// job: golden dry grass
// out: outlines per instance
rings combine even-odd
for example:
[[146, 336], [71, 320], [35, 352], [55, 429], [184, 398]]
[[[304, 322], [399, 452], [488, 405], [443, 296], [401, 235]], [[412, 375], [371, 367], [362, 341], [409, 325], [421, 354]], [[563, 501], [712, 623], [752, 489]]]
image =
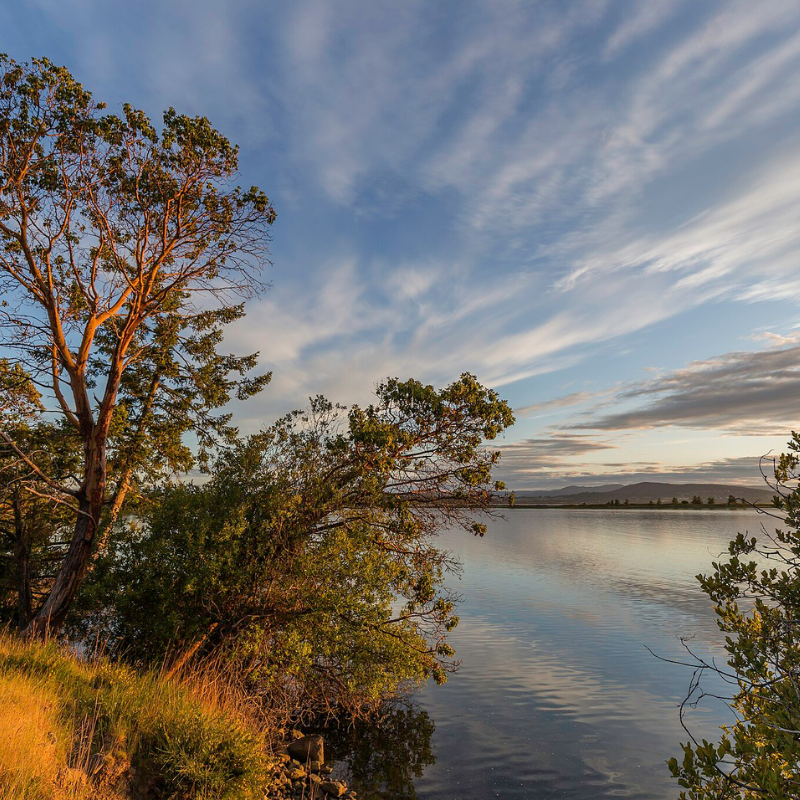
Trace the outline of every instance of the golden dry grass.
[[187, 670], [171, 679], [153, 672], [142, 673], [101, 659], [85, 661], [51, 643], [41, 645], [0, 633], [0, 800], [116, 800], [139, 795], [133, 784], [145, 780], [170, 796], [189, 800], [260, 797], [263, 793], [268, 767], [265, 736], [238, 696], [212, 668]]
[[71, 733], [60, 717], [60, 703], [58, 695], [40, 681], [21, 675], [0, 674], [0, 696], [2, 703], [0, 710], [0, 797], [5, 800], [78, 798], [83, 795], [81, 784], [70, 783], [71, 772], [66, 769], [67, 756], [71, 748]]

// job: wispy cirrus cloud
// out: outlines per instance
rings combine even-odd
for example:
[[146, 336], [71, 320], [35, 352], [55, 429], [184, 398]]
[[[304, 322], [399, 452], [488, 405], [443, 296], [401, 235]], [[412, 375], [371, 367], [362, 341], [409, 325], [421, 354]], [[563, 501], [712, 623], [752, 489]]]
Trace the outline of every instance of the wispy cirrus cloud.
[[[785, 297], [800, 289], [795, 280], [800, 198], [796, 153], [769, 164], [754, 157], [724, 195], [700, 189], [707, 199], [688, 218], [670, 208], [675, 224], [665, 226], [654, 198], [670, 174], [800, 109], [790, 78], [800, 53], [800, 10], [771, 2], [756, 16], [746, 3], [711, 4], [700, 9], [681, 3], [648, 4], [633, 15], [616, 15], [609, 4], [586, 2], [566, 12], [557, 5], [510, 4], [499, 11], [486, 3], [466, 3], [461, 22], [443, 31], [414, 3], [399, 9], [377, 4], [366, 16], [347, 3], [334, 15], [317, 3], [298, 3], [289, 19], [285, 97], [302, 96], [311, 101], [291, 114], [293, 163], [302, 164], [335, 203], [360, 209], [375, 199], [375, 187], [390, 176], [400, 181], [405, 198], [418, 194], [447, 197], [449, 213], [441, 224], [463, 231], [464, 248], [454, 251], [450, 285], [470, 284], [475, 298], [488, 291], [487, 261], [506, 296], [482, 312], [480, 337], [473, 335], [465, 312], [457, 336], [440, 323], [445, 315], [456, 326], [456, 312], [425, 276], [422, 314], [407, 317], [406, 333], [387, 346], [394, 363], [413, 362], [412, 346], [423, 370], [447, 363], [438, 346], [497, 386], [512, 382], [578, 362], [596, 342], [626, 336], [707, 301]], [[623, 62], [642, 40], [654, 45], [627, 70]], [[356, 351], [371, 349], [385, 365], [388, 351], [376, 348], [374, 337], [354, 344]], [[574, 50], [589, 30], [602, 31], [591, 45]], [[384, 270], [401, 273], [403, 263], [389, 254]], [[365, 283], [363, 294], [375, 298], [376, 285]], [[669, 21], [669, 36], [651, 39]], [[438, 51], [424, 45], [437, 40]]]
[[[249, 316], [229, 337], [232, 350], [262, 350], [262, 367], [275, 370], [274, 386], [238, 414], [252, 426], [320, 391], [343, 401], [367, 399], [374, 382], [391, 373], [443, 384], [467, 369], [510, 395], [522, 412], [518, 438], [539, 442], [516, 451], [520, 470], [526, 456], [551, 469], [580, 470], [579, 459], [613, 470], [596, 459], [611, 446], [647, 471], [650, 463], [625, 442], [668, 425], [731, 432], [783, 430], [795, 385], [793, 341], [773, 339], [784, 354], [723, 353], [698, 337], [697, 364], [640, 382], [637, 374], [604, 375], [596, 385], [583, 379], [600, 350], [627, 349], [647, 329], [676, 327], [702, 307], [737, 320], [736, 337], [763, 329], [763, 308], [786, 310], [800, 295], [800, 152], [795, 135], [800, 118], [800, 6], [780, 0], [709, 0], [651, 0], [632, 5], [595, 0], [405, 2], [296, 0], [261, 4], [232, 0], [223, 9], [208, 0], [148, 0], [128, 6], [91, 0], [32, 0], [5, 12], [6, 48], [19, 58], [44, 51], [68, 66], [114, 108], [129, 98], [156, 116], [163, 106], [206, 115], [242, 146], [242, 181], [262, 184], [278, 205], [273, 292], [249, 307]], [[563, 467], [544, 440], [599, 425], [582, 439], [561, 438]], [[552, 399], [555, 385], [592, 386], [584, 393], [537, 402], [540, 385]], [[686, 363], [687, 357], [664, 348], [650, 363]]]
[[[622, 246], [608, 247], [595, 240], [592, 255], [577, 258], [571, 271], [560, 285], [567, 290], [583, 280], [591, 280], [617, 272], [634, 272], [647, 274], [670, 273], [675, 274], [674, 288], [728, 293], [746, 300], [770, 281], [782, 281], [784, 291], [795, 292], [797, 287], [798, 251], [800, 244], [800, 151], [782, 156], [738, 191], [733, 199], [706, 210], [674, 229], [661, 234], [623, 239]], [[585, 249], [592, 247], [590, 240], [577, 244]], [[612, 238], [618, 242], [620, 231]]]
[[597, 397], [597, 392], [579, 391], [548, 400], [513, 409], [515, 415], [520, 416], [533, 416], [545, 414], [554, 410], [562, 410], [569, 407], [587, 403]]
[[630, 9], [625, 9], [628, 11], [618, 26], [609, 37], [604, 48], [604, 56], [608, 59], [615, 57], [625, 50], [630, 45], [650, 36], [672, 16], [676, 13], [682, 4], [679, 0], [652, 0], [651, 2], [637, 4]]

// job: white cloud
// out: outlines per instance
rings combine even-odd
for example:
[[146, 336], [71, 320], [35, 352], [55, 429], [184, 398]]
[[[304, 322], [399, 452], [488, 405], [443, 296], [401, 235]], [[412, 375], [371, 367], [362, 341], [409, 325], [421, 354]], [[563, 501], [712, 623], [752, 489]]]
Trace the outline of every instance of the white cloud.
[[760, 333], [754, 334], [751, 338], [756, 341], [762, 341], [774, 347], [779, 347], [796, 344], [800, 341], [800, 333], [787, 335], [775, 333], [770, 331], [765, 331]]
[[[796, 286], [797, 254], [800, 243], [800, 151], [778, 158], [731, 200], [704, 212], [675, 229], [659, 235], [651, 234], [634, 238], [625, 235], [623, 230], [609, 231], [595, 230], [596, 240], [593, 247], [588, 236], [578, 243], [589, 255], [576, 257], [571, 270], [560, 284], [563, 289], [572, 288], [580, 281], [620, 271], [644, 271], [648, 274], [679, 273], [676, 289], [693, 289], [712, 282], [728, 281], [719, 289], [732, 290], [741, 297], [751, 297], [760, 284], [786, 280], [788, 286]], [[615, 243], [613, 248], [602, 245], [602, 235]]]
[[632, 3], [625, 7], [626, 12], [621, 23], [614, 31], [607, 41], [604, 52], [605, 58], [612, 58], [618, 55], [633, 43], [642, 39], [655, 31], [678, 10], [681, 4], [680, 0], [651, 0], [644, 3]]

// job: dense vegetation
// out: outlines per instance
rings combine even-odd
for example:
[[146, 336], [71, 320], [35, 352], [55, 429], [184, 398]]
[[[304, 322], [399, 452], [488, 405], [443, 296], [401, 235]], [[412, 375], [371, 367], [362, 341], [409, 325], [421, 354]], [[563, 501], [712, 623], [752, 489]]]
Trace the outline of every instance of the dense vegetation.
[[669, 767], [684, 789], [680, 796], [685, 800], [724, 798], [783, 800], [800, 796], [800, 613], [800, 459], [800, 435], [793, 433], [788, 452], [781, 457], [775, 468], [775, 516], [785, 524], [771, 533], [765, 528], [761, 537], [738, 536], [729, 547], [730, 559], [713, 565], [714, 573], [698, 577], [704, 591], [714, 603], [720, 629], [725, 633], [728, 662], [725, 668], [698, 659], [688, 704], [703, 696], [702, 679], [706, 672], [718, 672], [735, 691], [727, 700], [734, 716], [717, 743], [693, 740], [685, 744], [683, 759], [671, 759]]
[[77, 623], [135, 661], [160, 661], [171, 648], [223, 661], [248, 689], [295, 708], [356, 712], [373, 707], [403, 687], [432, 677], [441, 682], [453, 664], [447, 633], [457, 624], [453, 600], [441, 583], [452, 558], [434, 545], [434, 533], [444, 525], [460, 525], [473, 533], [484, 533], [472, 514], [490, 502], [489, 481], [496, 454], [480, 446], [510, 422], [510, 411], [494, 394], [467, 375], [440, 392], [413, 381], [389, 381], [378, 388], [378, 402], [366, 408], [341, 409], [317, 398], [307, 413], [289, 415], [272, 427], [221, 452], [205, 485], [169, 484], [151, 492], [136, 518], [121, 523], [116, 547], [100, 557], [86, 591]]
[[[126, 105], [121, 115], [110, 114], [66, 71], [41, 58], [22, 65], [0, 54], [0, 433], [0, 623], [27, 636], [27, 643], [4, 638], [0, 660], [4, 694], [42, 719], [60, 750], [48, 777], [9, 767], [11, 732], [0, 733], [0, 791], [57, 785], [65, 763], [87, 767], [76, 755], [118, 754], [154, 782], [136, 790], [141, 796], [246, 797], [263, 785], [262, 743], [251, 727], [199, 706], [153, 672], [170, 663], [170, 676], [202, 666], [259, 707], [259, 719], [272, 725], [325, 712], [361, 717], [429, 677], [441, 683], [456, 664], [447, 636], [457, 622], [453, 597], [443, 584], [453, 558], [435, 545], [436, 532], [453, 525], [482, 536], [481, 512], [492, 513], [496, 451], [484, 447], [514, 421], [508, 405], [468, 373], [441, 390], [410, 380], [386, 379], [371, 406], [343, 408], [320, 397], [257, 434], [242, 438], [223, 409], [231, 399], [245, 400], [265, 388], [270, 375], [252, 375], [259, 354], [237, 356], [223, 352], [223, 331], [244, 315], [244, 300], [260, 292], [275, 211], [261, 190], [236, 188], [237, 149], [205, 120], [166, 111], [160, 130], [141, 112]], [[60, 636], [107, 653], [110, 661], [90, 663], [34, 641]], [[208, 474], [197, 486], [179, 478], [194, 468]], [[24, 722], [34, 748], [37, 730]]]

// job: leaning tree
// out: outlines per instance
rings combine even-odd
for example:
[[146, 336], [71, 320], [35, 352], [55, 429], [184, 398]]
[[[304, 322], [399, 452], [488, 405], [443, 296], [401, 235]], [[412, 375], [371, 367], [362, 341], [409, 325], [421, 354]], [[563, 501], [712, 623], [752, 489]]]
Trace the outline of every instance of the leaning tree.
[[[248, 377], [258, 354], [240, 357], [218, 353], [223, 327], [243, 315], [243, 299], [259, 291], [275, 211], [263, 191], [236, 187], [237, 149], [202, 117], [192, 118], [168, 110], [158, 131], [143, 112], [126, 105], [121, 115], [110, 114], [65, 70], [42, 58], [21, 64], [0, 54], [0, 274], [2, 345], [0, 364], [0, 529], [4, 559], [17, 564], [19, 626], [36, 636], [59, 629], [98, 549], [127, 500], [156, 475], [187, 468], [221, 437], [232, 436], [229, 417], [216, 411], [233, 396], [244, 398], [262, 389], [270, 376]], [[29, 562], [37, 547], [47, 554], [47, 568], [32, 573]], [[185, 435], [192, 431], [197, 445], [187, 449]]]
[[344, 408], [317, 396], [306, 411], [292, 413], [265, 430], [221, 449], [203, 486], [172, 483], [150, 493], [147, 507], [118, 526], [116, 545], [99, 556], [74, 618], [77, 630], [130, 660], [158, 665], [175, 656], [174, 672], [191, 659], [209, 659], [247, 689], [280, 708], [355, 716], [376, 711], [386, 699], [429, 678], [441, 683], [456, 666], [448, 637], [457, 622], [455, 600], [444, 581], [458, 563], [436, 538], [446, 528], [484, 535], [481, 515], [492, 515], [501, 485], [491, 477], [500, 452], [485, 446], [514, 422], [510, 407], [467, 372], [460, 379], [439, 390], [416, 381], [390, 379], [378, 385], [372, 405]]

